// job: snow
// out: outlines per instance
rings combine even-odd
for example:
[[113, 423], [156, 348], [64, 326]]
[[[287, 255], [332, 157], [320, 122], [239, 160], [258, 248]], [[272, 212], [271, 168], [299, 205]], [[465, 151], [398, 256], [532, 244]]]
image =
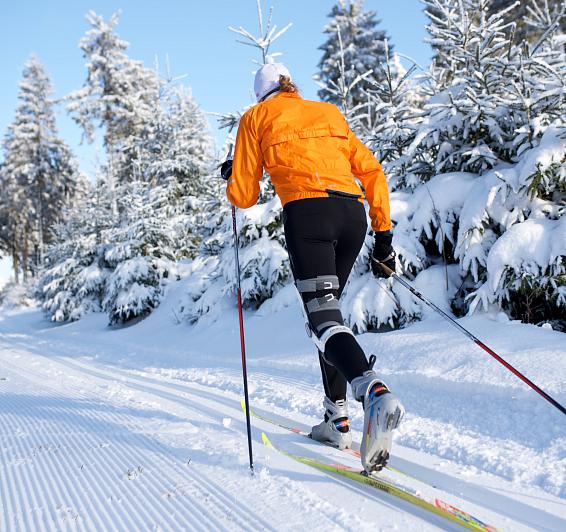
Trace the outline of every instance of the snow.
[[560, 261], [566, 253], [566, 218], [562, 217], [558, 220], [539, 219], [529, 220], [515, 225], [505, 232], [492, 247], [488, 256], [487, 267], [490, 274], [490, 286], [492, 291], [496, 292], [504, 272], [506, 268], [519, 269], [530, 275], [540, 276], [546, 265]]
[[11, 260], [7, 258], [0, 258], [0, 289], [6, 284], [10, 281], [12, 274], [12, 267]]
[[[449, 523], [415, 509], [384, 494], [333, 478], [260, 445], [260, 433], [264, 430], [277, 447], [321, 458], [331, 452], [272, 425], [252, 420], [256, 476], [248, 474], [245, 420], [239, 405], [242, 389], [237, 315], [233, 305], [190, 326], [175, 317], [180, 299], [186, 296], [188, 278], [171, 284], [161, 305], [145, 319], [130, 327], [108, 329], [106, 314], [93, 313], [76, 322], [55, 326], [36, 309], [0, 309], [0, 439], [1, 529], [259, 529], [373, 530], [378, 529], [447, 530]], [[391, 465], [441, 489], [443, 499], [452, 501], [498, 528], [512, 530], [565, 530], [566, 430], [562, 415], [476, 346], [434, 315], [426, 319], [403, 330], [358, 336], [366, 352], [377, 354], [376, 368], [404, 403], [408, 414], [396, 438]], [[290, 287], [284, 287], [256, 313], [245, 313], [251, 408], [271, 411], [306, 428], [320, 419], [323, 394], [315, 348], [305, 335], [299, 307]], [[566, 400], [565, 334], [500, 318], [498, 314], [480, 314], [459, 321], [563, 404]], [[422, 272], [416, 280], [420, 290], [444, 284], [444, 268], [436, 266]], [[362, 409], [351, 401], [350, 412], [356, 441], [362, 424]]]

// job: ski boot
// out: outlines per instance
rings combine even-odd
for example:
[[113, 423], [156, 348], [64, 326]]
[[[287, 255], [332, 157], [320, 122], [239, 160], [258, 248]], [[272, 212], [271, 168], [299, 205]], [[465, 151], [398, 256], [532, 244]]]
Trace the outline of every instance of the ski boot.
[[391, 393], [386, 385], [378, 378], [374, 370], [364, 371], [363, 375], [352, 380], [351, 384], [354, 397], [364, 405], [364, 423], [360, 451], [362, 464], [366, 473], [370, 474], [375, 471], [380, 471], [387, 463], [392, 443], [392, 431], [397, 428], [406, 411], [398, 399]]
[[350, 448], [352, 443], [352, 437], [349, 426], [348, 417], [347, 402], [345, 399], [337, 400], [335, 404], [326, 396], [322, 404], [325, 408], [324, 421], [317, 425], [313, 426], [310, 435], [311, 438], [317, 441], [329, 444], [340, 449]]

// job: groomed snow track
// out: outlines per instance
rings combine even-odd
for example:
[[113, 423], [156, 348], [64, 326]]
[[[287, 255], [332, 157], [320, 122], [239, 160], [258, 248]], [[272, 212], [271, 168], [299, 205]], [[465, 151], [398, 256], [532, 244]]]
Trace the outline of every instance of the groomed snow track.
[[[304, 447], [297, 437], [260, 420], [253, 420], [256, 472], [253, 479], [248, 472], [244, 417], [239, 406], [241, 377], [234, 362], [219, 368], [220, 359], [211, 360], [213, 368], [180, 371], [132, 365], [132, 359], [110, 361], [103, 345], [89, 345], [89, 356], [80, 348], [93, 339], [54, 327], [28, 336], [19, 328], [0, 325], [0, 530], [174, 530], [383, 530], [455, 530], [459, 527], [380, 492], [343, 479], [337, 479], [292, 460], [260, 445], [260, 431], [266, 431], [277, 446], [293, 452], [314, 452], [324, 456], [324, 448]], [[397, 444], [393, 465], [440, 489], [466, 511], [503, 530], [566, 530], [565, 501], [537, 488], [523, 489], [501, 478], [481, 472], [471, 475], [457, 464]], [[312, 385], [292, 371], [269, 371], [268, 365], [253, 370], [252, 398], [258, 408], [289, 416], [287, 407], [276, 397], [283, 389], [289, 398], [312, 394]], [[314, 419], [295, 413], [292, 420], [305, 426]], [[265, 399], [272, 392], [272, 405]]]

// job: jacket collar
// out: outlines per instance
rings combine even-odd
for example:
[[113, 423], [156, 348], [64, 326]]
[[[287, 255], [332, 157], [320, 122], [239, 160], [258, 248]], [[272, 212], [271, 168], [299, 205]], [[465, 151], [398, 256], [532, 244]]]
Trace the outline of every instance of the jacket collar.
[[294, 93], [277, 91], [272, 94], [267, 95], [267, 97], [260, 102], [259, 101], [260, 104], [271, 100], [278, 97], [295, 98], [303, 99], [302, 98], [299, 93]]

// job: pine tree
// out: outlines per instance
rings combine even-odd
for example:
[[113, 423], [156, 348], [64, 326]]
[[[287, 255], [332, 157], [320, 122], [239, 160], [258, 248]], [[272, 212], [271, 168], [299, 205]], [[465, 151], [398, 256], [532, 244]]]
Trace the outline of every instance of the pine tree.
[[[340, 0], [332, 8], [328, 16], [332, 20], [323, 30], [328, 36], [326, 41], [319, 49], [324, 52], [318, 66], [319, 72], [316, 77], [322, 87], [318, 93], [321, 100], [337, 104], [347, 116], [367, 103], [367, 92], [374, 87], [382, 85], [387, 78], [384, 66], [387, 61], [386, 46], [387, 37], [385, 31], [377, 29], [379, 22], [374, 11], [364, 11], [362, 0]], [[393, 47], [389, 44], [389, 53], [393, 52]]]
[[392, 58], [386, 45], [386, 62], [384, 66], [385, 79], [382, 85], [374, 87], [368, 94], [369, 112], [365, 119], [361, 121], [361, 129], [365, 132], [364, 139], [383, 167], [388, 180], [390, 191], [406, 185], [408, 168], [414, 164], [415, 160], [406, 156], [409, 146], [413, 139], [413, 134], [420, 119], [420, 111], [417, 105], [417, 96], [413, 76], [417, 68], [415, 64], [411, 65], [408, 70], [404, 69], [396, 54]]
[[87, 63], [88, 77], [83, 87], [69, 96], [69, 111], [75, 120], [83, 129], [88, 140], [92, 142], [96, 126], [101, 126], [104, 130], [103, 138], [107, 153], [107, 161], [110, 186], [114, 189], [116, 184], [135, 179], [134, 172], [136, 153], [126, 149], [124, 144], [129, 137], [141, 137], [152, 120], [159, 103], [159, 82], [155, 73], [144, 67], [141, 62], [130, 59], [126, 53], [129, 44], [118, 37], [115, 31], [119, 14], [114, 14], [108, 22], [91, 10], [87, 16], [87, 20], [92, 27], [81, 40], [80, 45]]
[[160, 186], [151, 188], [148, 183], [139, 180], [120, 186], [120, 201], [124, 203], [123, 210], [127, 214], [122, 220], [121, 226], [110, 229], [107, 239], [110, 243], [105, 246], [102, 255], [105, 266], [112, 270], [108, 277], [103, 306], [109, 315], [110, 323], [123, 323], [137, 317], [143, 317], [157, 307], [163, 295], [167, 279], [173, 274], [175, 261], [177, 257], [175, 233], [172, 229], [172, 219], [162, 215], [161, 211], [169, 206]]
[[17, 279], [20, 268], [25, 280], [29, 273], [35, 274], [43, 262], [45, 248], [53, 239], [52, 228], [62, 217], [62, 210], [76, 192], [77, 170], [68, 147], [58, 135], [51, 96], [52, 90], [49, 79], [35, 55], [25, 66], [18, 96], [20, 102], [16, 111], [16, 116], [4, 140], [5, 158], [3, 170], [3, 197], [1, 217], [9, 235], [7, 247], [12, 256]]
[[210, 163], [213, 157], [212, 150], [213, 143], [208, 131], [208, 125], [205, 115], [192, 96], [190, 91], [181, 86], [175, 86], [170, 83], [163, 88], [160, 104], [154, 111], [153, 116], [141, 137], [129, 136], [126, 141], [126, 151], [135, 152], [134, 176], [139, 180], [143, 180], [155, 184], [162, 184], [172, 177], [179, 183], [185, 183], [195, 196], [204, 192], [207, 187], [205, 177], [210, 171]]
[[[517, 2], [516, 0], [491, 0], [489, 7], [489, 14], [492, 15], [510, 7], [514, 6], [512, 10], [508, 11], [505, 18], [509, 22], [514, 22], [513, 34], [514, 42], [518, 44], [523, 41], [527, 41], [533, 44], [538, 40], [549, 25], [548, 22], [557, 18], [557, 15], [564, 10], [564, 0], [542, 0]], [[561, 33], [566, 33], [566, 16], [561, 16], [558, 21], [559, 26]], [[539, 22], [543, 22], [542, 26]]]
[[[541, 17], [541, 33], [546, 35], [539, 43], [517, 46], [511, 40], [505, 11], [490, 15], [488, 0], [425, 0], [425, 5], [437, 14], [430, 19], [431, 42], [438, 45], [438, 55], [424, 81], [417, 85], [417, 97], [408, 89], [400, 109], [408, 102], [423, 103], [414, 120], [400, 122], [408, 126], [399, 151], [385, 164], [387, 176], [392, 174], [397, 191], [392, 194], [395, 247], [401, 269], [415, 276], [415, 283], [420, 290], [436, 287], [432, 298], [446, 309], [460, 314], [493, 308], [504, 309], [511, 317], [534, 323], [549, 321], [558, 329], [566, 328], [563, 317], [566, 309], [566, 246], [564, 218], [566, 152], [564, 148], [566, 60], [555, 18]], [[366, 266], [370, 246], [365, 246], [343, 300], [343, 313], [355, 330], [362, 331], [373, 327], [402, 325], [420, 317], [426, 310], [392, 283], [372, 280]], [[385, 126], [373, 140], [375, 150], [383, 150], [397, 129]], [[383, 106], [384, 112], [397, 114], [397, 105]]]
[[100, 255], [106, 244], [107, 233], [114, 223], [110, 196], [108, 186], [103, 179], [99, 179], [95, 186], [87, 185], [87, 191], [69, 208], [65, 210], [64, 221], [58, 224], [55, 241], [48, 249], [45, 266], [38, 284], [38, 291], [44, 311], [49, 315], [52, 321], [59, 322], [79, 320], [88, 313], [101, 311], [109, 271], [104, 265]]
[[0, 164], [0, 198], [3, 198], [0, 202], [0, 252], [7, 255], [12, 259], [15, 282], [19, 284], [20, 262], [20, 248], [19, 229], [22, 225], [20, 222], [20, 215], [18, 202], [17, 183], [6, 171], [4, 163]]

